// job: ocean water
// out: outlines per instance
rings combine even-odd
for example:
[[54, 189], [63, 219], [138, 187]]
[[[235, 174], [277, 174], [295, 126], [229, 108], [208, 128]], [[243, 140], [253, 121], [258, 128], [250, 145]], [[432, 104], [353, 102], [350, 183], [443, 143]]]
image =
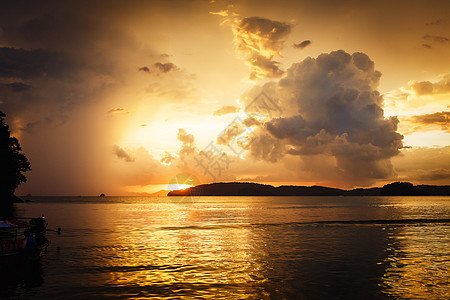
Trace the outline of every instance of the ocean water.
[[16, 204], [18, 217], [35, 217], [44, 214], [51, 228], [62, 227], [62, 234], [47, 232], [51, 243], [46, 254], [36, 266], [16, 272], [12, 279], [0, 284], [0, 298], [13, 299], [143, 299], [345, 299], [450, 299], [450, 197], [178, 197], [30, 197], [35, 202]]

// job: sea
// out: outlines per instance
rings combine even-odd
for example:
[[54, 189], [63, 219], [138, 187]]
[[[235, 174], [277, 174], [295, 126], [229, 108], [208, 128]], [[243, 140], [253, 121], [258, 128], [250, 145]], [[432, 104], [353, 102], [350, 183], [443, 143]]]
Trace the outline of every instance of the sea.
[[10, 279], [0, 283], [0, 299], [346, 299], [450, 299], [450, 197], [216, 197], [25, 197], [32, 202], [15, 204], [17, 218], [45, 216], [51, 230], [61, 227], [61, 234], [51, 231], [46, 233], [51, 242], [45, 254], [35, 266], [15, 270]]

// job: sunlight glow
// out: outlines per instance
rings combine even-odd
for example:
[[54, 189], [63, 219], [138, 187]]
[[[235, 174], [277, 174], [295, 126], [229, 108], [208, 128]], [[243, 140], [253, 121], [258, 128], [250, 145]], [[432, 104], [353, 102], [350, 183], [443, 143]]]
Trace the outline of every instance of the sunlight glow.
[[412, 134], [408, 135], [404, 135], [404, 139], [403, 141], [406, 146], [417, 147], [443, 147], [448, 146], [448, 133], [443, 131], [430, 131], [428, 132], [416, 132]]
[[171, 191], [174, 190], [183, 190], [188, 188], [193, 187], [193, 185], [185, 184], [169, 184], [167, 187], [167, 189]]

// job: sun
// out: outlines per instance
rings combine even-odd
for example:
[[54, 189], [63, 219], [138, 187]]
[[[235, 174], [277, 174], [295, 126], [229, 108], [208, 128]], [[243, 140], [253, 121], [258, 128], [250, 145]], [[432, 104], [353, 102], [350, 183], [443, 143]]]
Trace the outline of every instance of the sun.
[[188, 188], [193, 187], [193, 185], [185, 184], [171, 184], [167, 185], [167, 190], [173, 191], [174, 190], [183, 190]]
[[186, 173], [180, 173], [173, 177], [172, 177], [167, 186], [167, 190], [180, 190], [189, 188], [200, 184], [200, 183], [196, 176], [192, 174]]

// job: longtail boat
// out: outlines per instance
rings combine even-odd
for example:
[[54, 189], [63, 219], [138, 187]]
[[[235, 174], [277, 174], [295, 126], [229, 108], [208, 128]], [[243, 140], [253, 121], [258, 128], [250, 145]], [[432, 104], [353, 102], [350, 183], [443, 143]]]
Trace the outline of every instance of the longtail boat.
[[[26, 262], [39, 259], [46, 251], [50, 241], [46, 238], [47, 224], [44, 217], [35, 218], [12, 220], [8, 220], [0, 221], [0, 264], [1, 266]], [[24, 220], [29, 220], [28, 222]], [[58, 229], [59, 234], [60, 229]]]

